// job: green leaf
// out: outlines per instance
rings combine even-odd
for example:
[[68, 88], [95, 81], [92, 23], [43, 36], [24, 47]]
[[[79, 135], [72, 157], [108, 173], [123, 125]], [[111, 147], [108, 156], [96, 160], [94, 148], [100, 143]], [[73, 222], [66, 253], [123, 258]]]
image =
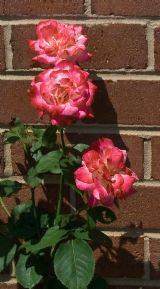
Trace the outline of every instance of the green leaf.
[[21, 254], [16, 265], [16, 277], [19, 283], [25, 288], [31, 289], [32, 288], [40, 282], [44, 275], [45, 277], [47, 273], [47, 267], [44, 262], [44, 258], [40, 256], [30, 255], [25, 255]]
[[32, 168], [29, 169], [27, 173], [27, 183], [33, 188], [37, 187], [38, 186], [42, 183], [42, 178], [39, 177], [37, 172], [36, 169], [32, 167]]
[[42, 156], [41, 147], [42, 149], [42, 143], [39, 139], [37, 142], [33, 143], [30, 149], [31, 156], [35, 161], [39, 161]]
[[22, 122], [18, 119], [16, 119], [16, 121], [14, 123], [14, 127], [10, 129], [10, 131], [5, 134], [5, 141], [9, 143], [14, 143], [19, 140], [23, 141], [21, 142], [25, 142], [25, 141], [28, 136], [26, 132], [26, 128]]
[[52, 125], [53, 126], [49, 126], [44, 133], [42, 138], [42, 142], [43, 146], [47, 147], [48, 149], [52, 149], [56, 141], [57, 137], [57, 127]]
[[93, 276], [95, 267], [95, 262], [93, 253], [89, 245], [85, 241], [76, 239], [74, 240], [70, 240], [65, 243], [61, 244], [58, 248], [55, 254], [54, 261], [54, 267], [55, 273], [57, 277], [61, 282], [63, 285], [70, 289], [86, 289], [87, 286], [91, 280]]
[[17, 246], [16, 245], [13, 239], [9, 238], [10, 237], [0, 235], [0, 272], [4, 270], [7, 265], [11, 262], [15, 255]]
[[61, 157], [62, 159], [63, 153], [59, 151], [52, 151], [54, 152], [49, 152], [49, 153], [41, 157], [41, 158], [35, 168], [38, 174], [44, 173], [48, 172], [56, 174], [60, 174], [61, 173], [60, 162]]
[[14, 193], [16, 193], [21, 189], [22, 185], [21, 183], [15, 181], [7, 180], [3, 180], [5, 181], [1, 181], [0, 184], [0, 197], [8, 197], [12, 195]]
[[29, 242], [23, 247], [25, 247], [27, 252], [37, 253], [39, 251], [48, 247], [53, 247], [57, 245], [57, 243], [66, 238], [67, 232], [67, 231], [63, 229], [59, 229], [59, 227], [51, 227], [53, 228], [49, 228], [39, 242], [35, 244], [31, 244], [31, 242]]
[[109, 287], [105, 280], [103, 278], [99, 277], [94, 277], [90, 284], [89, 283], [88, 289], [109, 289]]
[[89, 232], [90, 239], [91, 238], [96, 244], [106, 246], [104, 247], [111, 248], [112, 246], [112, 240], [105, 234], [99, 230], [97, 229], [95, 229]]
[[78, 230], [77, 228], [73, 234], [74, 235], [76, 239], [85, 240], [91, 240], [90, 235], [89, 237], [89, 232], [85, 230], [82, 228], [78, 228]]
[[61, 228], [65, 227], [70, 221], [72, 217], [72, 214], [63, 214], [65, 215], [61, 214], [59, 215], [55, 218], [54, 223], [55, 226], [59, 226]]
[[74, 149], [80, 152], [82, 152], [88, 148], [90, 146], [86, 144], [78, 144], [72, 147], [74, 148]]

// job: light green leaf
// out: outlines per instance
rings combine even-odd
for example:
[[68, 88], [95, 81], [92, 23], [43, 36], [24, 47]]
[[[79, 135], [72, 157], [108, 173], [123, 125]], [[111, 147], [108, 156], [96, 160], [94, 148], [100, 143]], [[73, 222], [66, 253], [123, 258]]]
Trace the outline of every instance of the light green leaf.
[[0, 272], [4, 270], [7, 265], [11, 262], [14, 257], [16, 250], [17, 247], [13, 239], [10, 238], [5, 236], [0, 235]]
[[51, 227], [53, 228], [49, 228], [39, 242], [35, 244], [31, 244], [31, 242], [27, 242], [27, 244], [23, 247], [25, 247], [27, 252], [37, 253], [39, 251], [48, 247], [53, 247], [58, 244], [57, 243], [66, 238], [67, 232], [67, 231], [63, 229], [59, 229], [59, 227]]
[[35, 168], [38, 174], [49, 172], [52, 173], [59, 174], [61, 173], [60, 162], [61, 157], [62, 159], [63, 153], [59, 151], [53, 151], [41, 157], [38, 163]]
[[39, 177], [35, 168], [34, 169], [33, 167], [29, 169], [27, 173], [27, 183], [33, 188], [37, 187], [38, 186], [42, 183], [42, 178]]
[[61, 282], [61, 283], [69, 289], [86, 289], [86, 288], [90, 282], [93, 276], [95, 267], [95, 262], [94, 258], [93, 253], [89, 245], [85, 241], [76, 239], [74, 240], [70, 240], [65, 243], [61, 244], [58, 248], [55, 254], [54, 261], [54, 267], [55, 273], [57, 277]]
[[33, 255], [25, 255], [21, 254], [16, 265], [16, 277], [18, 281], [24, 288], [28, 288], [29, 289], [34, 288], [35, 284], [36, 286], [46, 274], [46, 265], [44, 264], [44, 260], [42, 257]]
[[80, 152], [82, 152], [88, 148], [89, 146], [86, 144], [78, 144], [72, 147], [74, 148], [74, 149]]

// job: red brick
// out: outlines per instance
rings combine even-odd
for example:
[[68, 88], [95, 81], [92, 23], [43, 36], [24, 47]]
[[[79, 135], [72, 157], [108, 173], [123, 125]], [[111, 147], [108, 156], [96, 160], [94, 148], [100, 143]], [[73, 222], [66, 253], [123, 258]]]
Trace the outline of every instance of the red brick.
[[13, 168], [13, 175], [25, 175], [26, 173], [26, 166], [25, 155], [22, 145], [18, 144], [20, 143], [16, 143], [11, 146], [12, 168]]
[[[160, 122], [159, 106], [160, 98], [160, 82], [154, 81], [119, 81], [115, 82], [109, 81], [97, 81], [98, 88], [93, 107], [94, 110], [95, 118], [89, 121], [97, 123], [124, 124], [129, 124], [158, 125]], [[0, 99], [1, 103], [0, 122], [7, 124], [11, 121], [12, 118], [19, 117], [23, 122], [35, 123], [40, 122], [36, 110], [31, 107], [29, 98], [27, 94], [27, 90], [30, 85], [30, 81], [22, 81], [0, 80]]]
[[151, 267], [150, 265], [151, 273], [151, 279], [160, 279], [160, 240], [156, 240], [152, 239], [151, 241], [150, 239], [150, 261], [151, 259], [150, 263]]
[[155, 44], [154, 42], [155, 46], [155, 51], [154, 49], [155, 55], [155, 68], [158, 72], [160, 69], [160, 27], [159, 27], [155, 29]]
[[3, 138], [0, 134], [0, 176], [3, 176], [4, 172], [5, 161], [4, 160], [4, 147]]
[[100, 80], [96, 82], [97, 88], [97, 92], [95, 96], [93, 107], [95, 118], [90, 121], [94, 121], [95, 123], [128, 124], [159, 125], [160, 121], [160, 115], [159, 111], [160, 103], [160, 82], [156, 81], [136, 81], [130, 80], [131, 81], [124, 80], [114, 81], [104, 81]]
[[22, 121], [27, 122], [39, 122], [39, 120], [37, 116], [37, 112], [31, 107], [29, 97], [27, 94], [27, 91], [30, 85], [30, 81], [22, 81], [14, 80], [16, 81], [6, 80], [0, 80], [0, 101], [1, 105], [0, 114], [0, 123], [7, 124], [10, 122], [12, 118], [16, 118], [17, 117], [21, 119]]
[[160, 153], [159, 155], [160, 149], [160, 137], [153, 137], [151, 141], [152, 145], [152, 178], [156, 179], [156, 180], [160, 179], [159, 162], [160, 164]]
[[[154, 81], [119, 81], [115, 82], [111, 81], [102, 81], [100, 80], [96, 83], [98, 87], [93, 106], [95, 117], [90, 122], [100, 123], [121, 124], [132, 124], [155, 125], [159, 125], [160, 121], [159, 107], [160, 97], [160, 82]], [[38, 123], [39, 119], [36, 110], [31, 107], [29, 98], [27, 94], [27, 90], [29, 87], [31, 81], [22, 81], [18, 80], [14, 81], [8, 80], [0, 80], [0, 99], [1, 103], [0, 122], [4, 124], [8, 124], [12, 118], [19, 117], [22, 121], [32, 123]]]
[[102, 15], [106, 15], [127, 16], [160, 16], [160, 4], [159, 0], [131, 0], [133, 1], [127, 0], [92, 0], [92, 13]]
[[134, 287], [136, 286], [132, 287], [134, 286], [128, 286], [130, 287], [123, 285], [125, 286], [111, 286], [110, 289], [157, 289], [157, 287], [149, 287], [147, 286], [148, 287], [144, 286], [138, 286]]
[[84, 0], [58, 0], [60, 1], [52, 0], [25, 0], [21, 1], [15, 0], [5, 0], [3, 5], [1, 2], [0, 9], [0, 15], [3, 16], [20, 16], [18, 17], [26, 16], [30, 17], [31, 16], [52, 16], [58, 14], [74, 14], [72, 15], [79, 14], [83, 14], [84, 10]]
[[71, 134], [67, 133], [66, 136], [67, 140], [71, 143], [85, 143], [90, 144], [98, 139], [98, 138], [103, 137], [107, 137], [112, 139], [115, 145], [119, 147], [120, 149], [124, 149], [127, 150], [128, 154], [128, 160], [126, 164], [133, 170], [134, 170], [140, 179], [143, 178], [143, 139], [135, 136], [118, 135], [106, 134], [78, 134]]
[[124, 277], [135, 278], [142, 277], [144, 273], [143, 268], [144, 250], [144, 246], [143, 239], [133, 239], [125, 238], [121, 237], [123, 238], [113, 238], [113, 247], [111, 251], [97, 248], [95, 252], [97, 261], [96, 266], [96, 271], [100, 276], [105, 277], [114, 277], [119, 278]]
[[[113, 222], [109, 227], [116, 228], [116, 229], [123, 228], [123, 229], [127, 228], [136, 229], [160, 229], [159, 215], [160, 209], [160, 188], [158, 187], [136, 187], [137, 193], [133, 195], [129, 198], [125, 200], [119, 202], [119, 208], [114, 207], [113, 210], [115, 213], [117, 217], [117, 221]], [[154, 214], [153, 212], [154, 209]]]
[[8, 282], [4, 283], [2, 281], [0, 284], [0, 289], [23, 289], [21, 286], [13, 281], [13, 283], [11, 283], [11, 280], [10, 282], [6, 283]]
[[101, 25], [97, 25], [86, 29], [89, 45], [88, 50], [92, 53], [92, 57], [90, 61], [84, 66], [91, 69], [119, 69], [123, 68], [128, 69], [146, 69], [148, 61], [147, 58], [147, 48], [146, 33], [145, 31], [146, 27], [141, 25], [114, 24], [105, 26]]
[[4, 40], [4, 32], [2, 26], [0, 26], [0, 70], [5, 70], [6, 67], [5, 62], [5, 55]]
[[12, 33], [11, 42], [13, 53], [13, 68], [18, 69], [27, 69], [36, 67], [40, 66], [37, 63], [32, 61], [34, 54], [30, 48], [29, 47], [27, 41], [29, 39], [36, 39], [35, 25], [20, 25], [18, 26], [13, 26], [12, 29]]
[[[88, 50], [91, 51], [93, 57], [91, 59], [88, 63], [85, 63], [85, 67], [92, 69], [118, 69], [122, 68], [131, 69], [131, 68], [138, 69], [147, 67], [147, 45], [145, 31], [145, 27], [140, 25], [132, 25], [117, 24], [106, 26], [98, 25], [91, 27], [86, 28], [86, 32], [88, 36], [89, 43]], [[19, 26], [13, 26], [12, 31], [12, 37], [11, 41], [13, 52], [13, 67], [16, 69], [28, 69], [39, 66], [37, 63], [32, 62], [32, 58], [35, 54], [30, 50], [27, 43], [27, 39], [36, 39], [35, 30], [35, 25], [21, 25]]]

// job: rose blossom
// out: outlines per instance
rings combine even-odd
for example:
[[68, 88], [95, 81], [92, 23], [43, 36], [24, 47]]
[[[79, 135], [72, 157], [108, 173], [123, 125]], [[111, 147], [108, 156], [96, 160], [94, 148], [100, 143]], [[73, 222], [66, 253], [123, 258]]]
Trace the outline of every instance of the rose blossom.
[[138, 180], [138, 178], [135, 173], [125, 166], [125, 163], [127, 155], [126, 151], [120, 149], [114, 146], [113, 142], [107, 138], [102, 138], [97, 141], [90, 146], [83, 155], [82, 160], [82, 167], [78, 168], [75, 172], [75, 179], [76, 185], [80, 190], [88, 192], [88, 199], [89, 205], [93, 207], [99, 204], [102, 204], [109, 207], [113, 205], [114, 198], [124, 199], [135, 192], [135, 190], [133, 187], [134, 182]]
[[68, 126], [73, 122], [79, 119], [86, 117], [93, 117], [91, 107], [93, 97], [96, 87], [89, 79], [89, 73], [83, 70], [78, 66], [73, 64], [66, 61], [63, 61], [58, 64], [52, 69], [45, 70], [41, 73], [32, 81], [31, 86], [29, 93], [33, 107], [39, 110], [39, 114], [41, 118], [47, 113], [50, 117], [52, 125], [57, 125]]
[[71, 25], [58, 22], [53, 20], [45, 21], [39, 23], [36, 30], [38, 38], [37, 40], [29, 40], [29, 45], [32, 50], [38, 52], [38, 56], [34, 56], [33, 60], [41, 62], [47, 64], [56, 64], [57, 61], [65, 59], [74, 63], [77, 62], [82, 62], [86, 61], [90, 58], [90, 54], [87, 51], [85, 45], [87, 41], [87, 37], [83, 33], [81, 26]]

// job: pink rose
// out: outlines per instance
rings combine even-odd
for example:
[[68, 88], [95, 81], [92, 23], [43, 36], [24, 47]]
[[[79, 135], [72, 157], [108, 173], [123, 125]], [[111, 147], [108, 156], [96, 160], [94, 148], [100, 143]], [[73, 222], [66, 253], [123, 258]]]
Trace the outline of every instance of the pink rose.
[[70, 61], [74, 63], [87, 61], [90, 57], [90, 54], [87, 52], [85, 44], [86, 44], [87, 38], [83, 33], [81, 26], [71, 25], [58, 22], [53, 20], [48, 20], [50, 21], [46, 21], [40, 22], [37, 26], [37, 30], [36, 30], [38, 38], [37, 40], [29, 40], [29, 45], [32, 50], [38, 52], [38, 56], [34, 57], [33, 60], [47, 64], [56, 64], [60, 60], [66, 60]]
[[88, 192], [88, 199], [89, 205], [93, 207], [99, 204], [102, 204], [108, 207], [112, 206], [115, 198], [123, 199], [134, 193], [135, 191], [133, 187], [134, 182], [138, 180], [138, 178], [135, 173], [125, 166], [125, 163], [127, 155], [126, 151], [120, 149], [114, 146], [113, 142], [107, 138], [102, 138], [97, 141], [90, 146], [83, 155], [82, 160], [82, 167], [79, 168], [74, 172], [76, 185], [80, 190]]
[[56, 125], [69, 126], [73, 122], [79, 119], [87, 117], [92, 117], [92, 111], [91, 106], [93, 99], [93, 97], [96, 87], [89, 79], [89, 74], [81, 69], [79, 66], [73, 64], [66, 61], [63, 61], [58, 64], [52, 69], [45, 70], [41, 73], [32, 81], [31, 86], [29, 93], [33, 107], [39, 110], [39, 114], [41, 118], [47, 113], [50, 117], [52, 125]]

